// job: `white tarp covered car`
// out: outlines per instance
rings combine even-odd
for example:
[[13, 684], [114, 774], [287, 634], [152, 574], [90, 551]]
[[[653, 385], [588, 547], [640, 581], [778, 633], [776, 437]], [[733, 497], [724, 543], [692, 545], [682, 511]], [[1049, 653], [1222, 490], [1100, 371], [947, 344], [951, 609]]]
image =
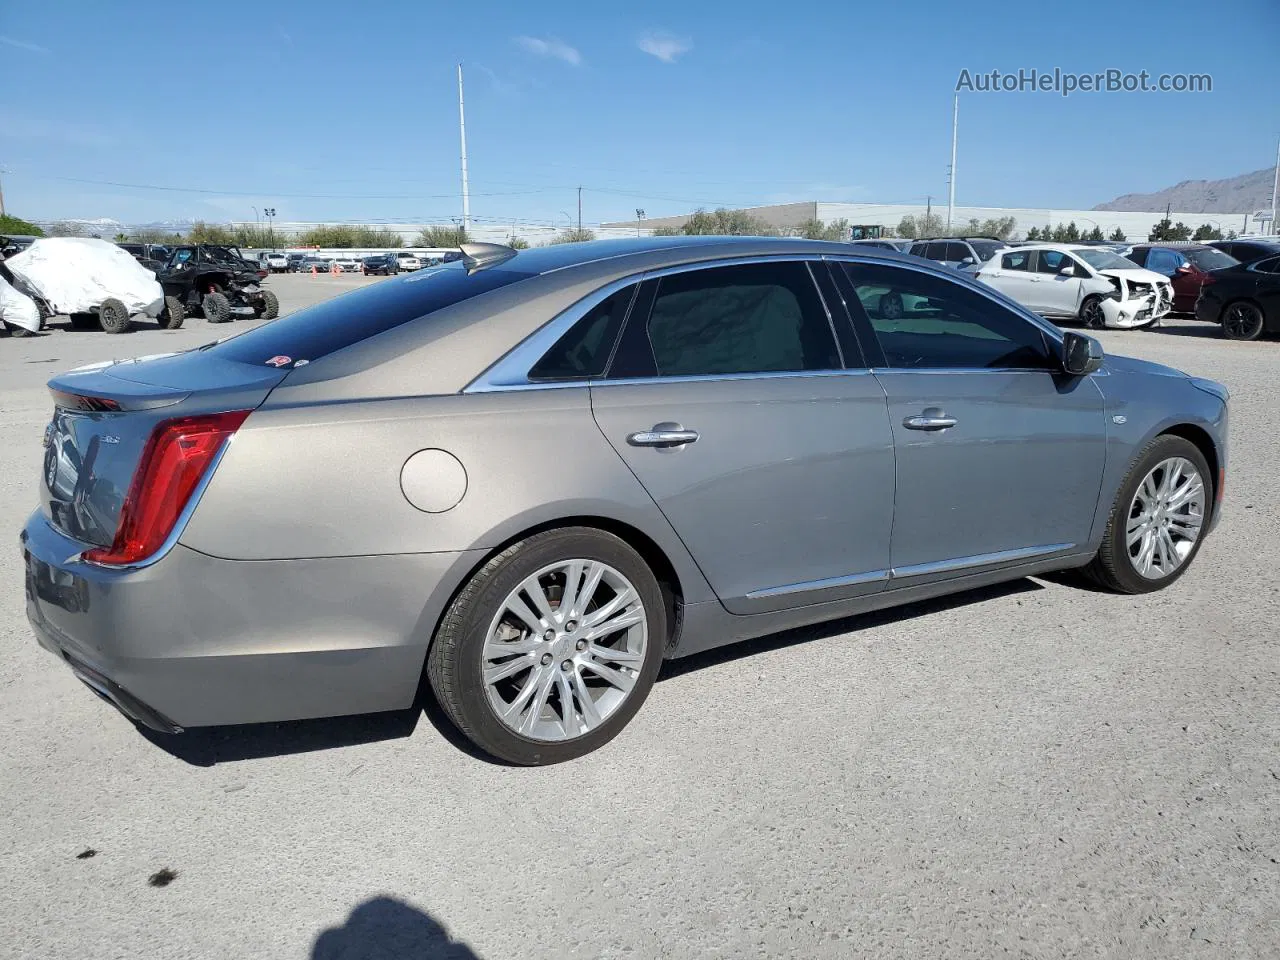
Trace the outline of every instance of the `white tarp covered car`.
[[103, 330], [110, 333], [122, 332], [130, 327], [132, 316], [142, 314], [158, 318], [166, 311], [163, 290], [155, 275], [120, 247], [102, 240], [85, 238], [42, 238], [35, 241], [25, 250], [7, 259], [5, 264], [18, 280], [47, 302], [54, 312], [73, 316], [95, 314]]
[[17, 335], [39, 332], [42, 326], [42, 318], [36, 302], [13, 286], [0, 275], [0, 326], [8, 329]]

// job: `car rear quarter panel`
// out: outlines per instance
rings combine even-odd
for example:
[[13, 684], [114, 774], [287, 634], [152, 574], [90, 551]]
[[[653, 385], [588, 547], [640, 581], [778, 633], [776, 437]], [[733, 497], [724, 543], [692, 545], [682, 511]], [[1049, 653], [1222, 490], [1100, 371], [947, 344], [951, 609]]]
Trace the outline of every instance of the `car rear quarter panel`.
[[1216, 397], [1195, 387], [1187, 377], [1179, 372], [1119, 357], [1107, 359], [1102, 375], [1094, 375], [1105, 398], [1107, 438], [1107, 456], [1101, 495], [1093, 528], [1094, 542], [1102, 537], [1115, 498], [1135, 458], [1150, 441], [1162, 433], [1188, 426], [1202, 430], [1212, 439], [1217, 468], [1225, 469], [1227, 461], [1227, 405]]
[[[532, 528], [570, 518], [601, 517], [637, 528], [662, 549], [674, 567], [688, 603], [713, 599], [710, 589], [656, 505], [598, 431], [592, 418], [586, 387], [562, 389], [302, 405], [288, 404], [288, 390], [279, 390], [240, 428], [181, 538], [181, 544], [214, 557], [241, 561], [492, 550]], [[410, 504], [401, 487], [401, 469], [411, 455], [425, 449], [445, 449], [466, 469], [466, 491], [458, 505], [442, 513], [426, 513]]]

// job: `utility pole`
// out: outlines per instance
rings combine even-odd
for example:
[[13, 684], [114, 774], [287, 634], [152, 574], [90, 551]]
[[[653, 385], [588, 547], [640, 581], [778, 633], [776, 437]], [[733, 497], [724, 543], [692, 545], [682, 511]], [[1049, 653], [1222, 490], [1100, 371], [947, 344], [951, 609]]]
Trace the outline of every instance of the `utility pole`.
[[2, 182], [0, 182], [0, 217], [6, 216], [4, 202], [3, 189]]
[[924, 224], [922, 225], [923, 229], [919, 232], [923, 233], [928, 233], [930, 229], [931, 213], [931, 206], [932, 196], [927, 194], [927, 201], [926, 216]]
[[462, 202], [463, 212], [463, 234], [470, 232], [469, 195], [469, 184], [468, 179], [463, 82], [463, 73], [461, 63], [457, 67], [458, 80], [461, 157]]
[[582, 187], [581, 185], [577, 187], [578, 195], [578, 208], [577, 227], [579, 234], [581, 234], [582, 228]]
[[951, 162], [948, 180], [949, 191], [947, 221], [947, 233], [951, 233], [952, 222], [954, 209], [958, 124], [958, 92], [953, 99], [953, 131], [951, 151]]
[[[1269, 224], [1269, 232], [1273, 234], [1277, 233], [1276, 223], [1277, 205], [1277, 191], [1280, 190], [1280, 141], [1278, 141], [1276, 166], [1273, 181], [1273, 190], [1271, 206], [1271, 220]], [[3, 214], [3, 204], [0, 200], [0, 214]]]

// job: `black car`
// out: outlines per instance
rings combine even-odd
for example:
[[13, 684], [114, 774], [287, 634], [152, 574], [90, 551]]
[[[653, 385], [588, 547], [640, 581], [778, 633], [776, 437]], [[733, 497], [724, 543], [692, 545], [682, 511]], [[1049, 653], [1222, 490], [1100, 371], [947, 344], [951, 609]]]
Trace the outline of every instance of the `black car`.
[[1208, 245], [1219, 250], [1244, 263], [1248, 263], [1274, 256], [1280, 255], [1280, 236], [1269, 238], [1253, 238], [1212, 241]]
[[119, 242], [117, 246], [129, 253], [145, 267], [153, 272], [161, 269], [168, 259], [172, 251], [170, 246], [161, 244], [126, 242]]
[[1265, 333], [1274, 334], [1280, 331], [1280, 252], [1270, 258], [1214, 270], [1202, 287], [1194, 308], [1197, 320], [1222, 324], [1224, 337], [1236, 340], [1254, 340]]
[[382, 275], [389, 276], [397, 274], [399, 270], [398, 260], [394, 254], [371, 255], [362, 259], [361, 272], [365, 275]]

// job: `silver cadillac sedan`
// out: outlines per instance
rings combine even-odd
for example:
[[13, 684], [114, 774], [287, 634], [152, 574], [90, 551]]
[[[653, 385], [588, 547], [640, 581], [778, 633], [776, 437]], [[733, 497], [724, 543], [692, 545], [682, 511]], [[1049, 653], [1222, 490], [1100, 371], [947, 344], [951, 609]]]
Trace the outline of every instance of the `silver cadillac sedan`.
[[1079, 568], [1108, 589], [1136, 594], [1169, 586], [1184, 574], [1219, 517], [1227, 455], [1227, 393], [1221, 385], [1140, 360], [1104, 356], [1096, 340], [1051, 325], [990, 288], [919, 259], [861, 246], [782, 239], [662, 237], [524, 250], [470, 243], [460, 261], [378, 283], [198, 350], [77, 370], [54, 378], [40, 504], [22, 533], [28, 612], [39, 642], [133, 721], [161, 731], [409, 708], [424, 676], [449, 719], [483, 751], [515, 765], [561, 762], [597, 748], [618, 734], [642, 705], [663, 662], [761, 634], [1049, 571]]

